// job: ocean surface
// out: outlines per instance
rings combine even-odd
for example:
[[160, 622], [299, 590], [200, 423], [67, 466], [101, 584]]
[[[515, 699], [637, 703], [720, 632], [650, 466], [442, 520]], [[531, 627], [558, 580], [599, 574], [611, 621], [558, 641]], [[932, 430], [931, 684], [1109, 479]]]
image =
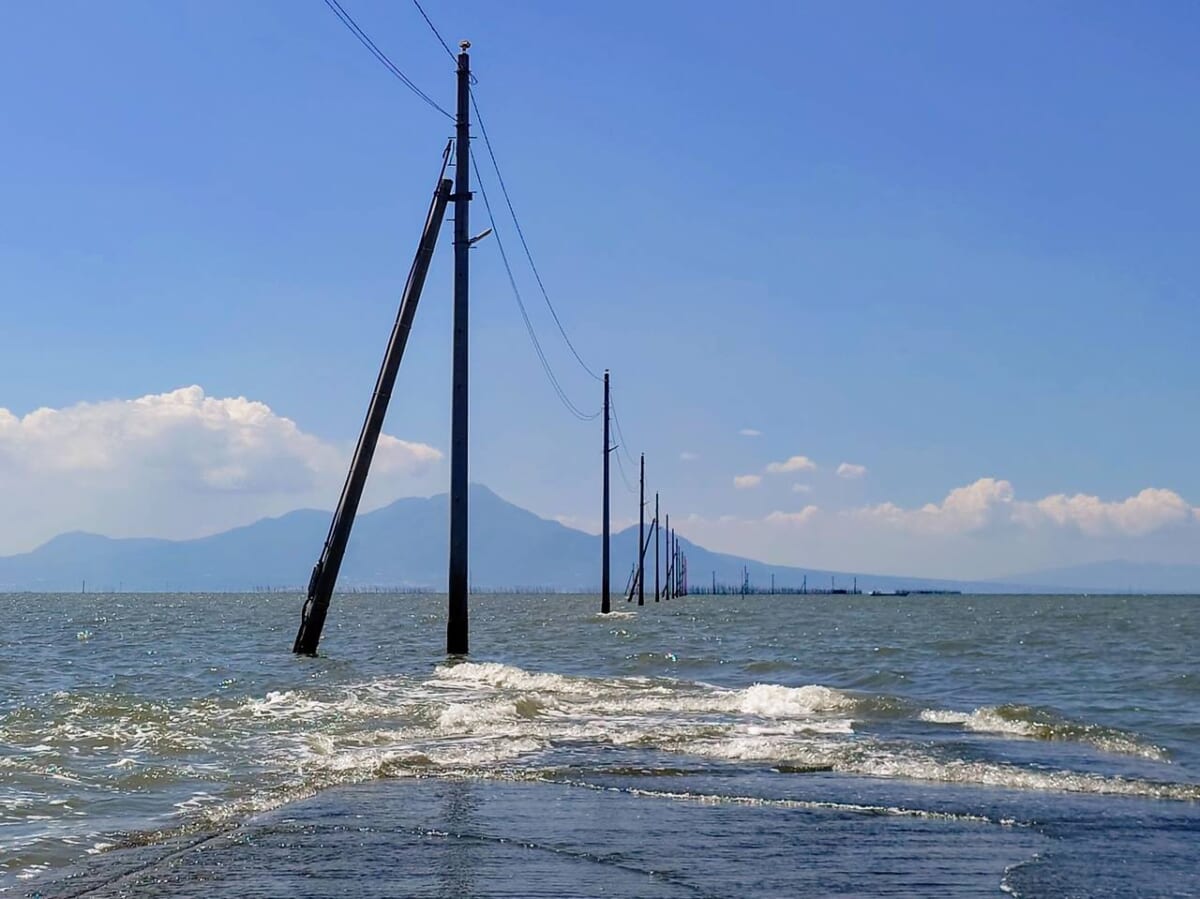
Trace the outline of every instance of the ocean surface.
[[290, 653], [302, 601], [299, 595], [22, 595], [0, 597], [0, 890], [16, 895], [339, 896], [749, 896], [842, 895], [1200, 896], [1200, 598], [1140, 596], [691, 596], [600, 616], [595, 596], [488, 595], [472, 597], [470, 660], [444, 657], [444, 596], [365, 594], [335, 597], [318, 659]]

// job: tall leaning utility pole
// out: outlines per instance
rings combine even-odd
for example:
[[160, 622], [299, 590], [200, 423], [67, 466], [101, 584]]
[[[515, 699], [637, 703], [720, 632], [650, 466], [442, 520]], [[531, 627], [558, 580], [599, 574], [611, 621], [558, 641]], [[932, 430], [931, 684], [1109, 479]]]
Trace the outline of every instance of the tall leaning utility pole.
[[462, 41], [457, 59], [457, 98], [454, 212], [454, 259], [452, 425], [450, 456], [450, 532], [448, 590], [447, 652], [454, 655], [467, 654], [469, 650], [468, 596], [468, 298], [470, 238], [469, 234], [470, 170], [470, 80], [469, 41]]
[[[312, 572], [298, 632], [293, 645], [293, 652], [308, 655], [316, 654], [330, 603], [389, 404], [450, 196], [451, 182], [439, 175], [438, 185], [428, 213], [421, 240], [405, 286], [396, 320], [391, 334], [348, 474], [320, 556]], [[442, 174], [446, 171], [444, 156]]]
[[644, 520], [645, 506], [645, 465], [644, 452], [640, 457], [639, 519], [639, 545], [638, 568], [638, 605], [643, 607], [645, 598], [644, 587], [644, 560], [646, 544], [645, 539], [645, 524]]
[[609, 413], [610, 405], [609, 382], [609, 370], [604, 371], [603, 426], [604, 453], [603, 458], [603, 493], [602, 516], [602, 602], [601, 613], [606, 614], [611, 611], [610, 592], [610, 502], [609, 479], [610, 432]]

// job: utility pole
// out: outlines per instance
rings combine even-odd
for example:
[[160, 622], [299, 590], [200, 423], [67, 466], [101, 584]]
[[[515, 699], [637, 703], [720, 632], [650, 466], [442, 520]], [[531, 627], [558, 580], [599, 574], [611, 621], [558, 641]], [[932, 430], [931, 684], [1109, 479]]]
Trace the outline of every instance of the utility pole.
[[682, 595], [680, 591], [680, 571], [679, 566], [680, 556], [678, 539], [673, 529], [670, 533], [672, 548], [672, 589], [673, 595], [677, 598]]
[[457, 98], [454, 213], [454, 266], [452, 412], [448, 596], [447, 654], [464, 656], [469, 650], [468, 593], [468, 335], [470, 237], [469, 233], [470, 171], [470, 78], [469, 41], [462, 41], [457, 59]]
[[640, 457], [639, 520], [639, 547], [638, 570], [638, 606], [644, 606], [644, 572], [645, 528], [644, 516], [645, 510], [645, 492], [644, 488], [645, 470], [644, 452]]
[[410, 332], [450, 195], [451, 182], [439, 176], [438, 185], [428, 213], [420, 242], [403, 293], [399, 310], [388, 344], [348, 474], [320, 556], [311, 574], [300, 626], [292, 648], [294, 653], [315, 656], [344, 555]]
[[660, 530], [658, 526], [659, 520], [659, 495], [656, 491], [655, 498], [654, 538], [655, 540], [655, 602], [660, 602], [660, 551], [661, 537]]
[[609, 420], [610, 400], [609, 370], [604, 371], [603, 424], [603, 493], [602, 516], [602, 600], [601, 613], [606, 614], [611, 611], [610, 588], [610, 489], [609, 482], [610, 424]]
[[667, 568], [665, 573], [664, 594], [664, 599], [669, 601], [672, 594], [672, 581], [675, 572], [674, 563], [673, 540], [673, 533], [670, 528], [669, 513], [665, 517], [666, 550], [667, 558]]

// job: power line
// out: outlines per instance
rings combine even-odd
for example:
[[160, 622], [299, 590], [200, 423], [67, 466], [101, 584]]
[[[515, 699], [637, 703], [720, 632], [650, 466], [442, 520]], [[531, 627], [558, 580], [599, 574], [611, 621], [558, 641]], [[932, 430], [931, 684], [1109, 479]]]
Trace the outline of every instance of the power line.
[[541, 346], [526, 309], [500, 236], [478, 166], [475, 154], [471, 151], [471, 160], [478, 185], [507, 276], [531, 342], [549, 382], [565, 408], [581, 421], [595, 420], [600, 414], [600, 410], [590, 414], [585, 413], [569, 399], [557, 378]]
[[426, 13], [418, 0], [412, 0], [415, 6], [443, 48], [444, 48], [451, 60], [457, 62], [455, 55], [434, 24]]
[[368, 51], [397, 78], [414, 93], [433, 108], [448, 118], [454, 120], [453, 116], [423, 91], [396, 66], [384, 52], [378, 48], [371, 39], [345, 10], [337, 0], [324, 0], [325, 3]]
[[629, 460], [631, 465], [634, 464], [631, 456], [626, 446], [626, 441], [617, 414], [616, 406], [611, 384], [609, 384], [609, 404], [618, 444], [613, 449], [619, 450], [615, 455], [618, 466], [618, 470], [628, 492], [637, 493], [625, 471], [621, 458], [622, 452]]
[[[563, 326], [538, 270], [509, 194], [475, 96], [472, 90], [471, 100], [478, 124], [494, 170], [508, 209], [523, 248], [525, 255], [540, 291], [562, 338], [578, 363], [591, 377], [598, 381], [603, 380], [581, 357]], [[629, 479], [621, 460], [621, 453], [633, 464], [633, 460], [627, 448], [625, 438], [610, 389], [610, 405], [618, 439], [618, 451], [616, 455], [619, 475], [630, 493], [636, 492]], [[477, 164], [473, 153], [472, 162], [476, 167], [476, 174], [479, 181]], [[491, 218], [491, 210], [484, 193], [485, 204]], [[510, 269], [509, 278], [513, 280]]]
[[534, 261], [527, 241], [514, 208], [485, 126], [473, 91], [471, 91], [471, 100], [477, 121], [505, 200], [529, 264], [544, 300], [563, 339], [578, 363], [596, 381], [603, 380], [582, 358], [571, 341], [551, 301], [546, 288]]
[[625, 471], [623, 464], [621, 461], [621, 455], [618, 451], [616, 455], [616, 460], [618, 464], [618, 471], [627, 491], [631, 494], [636, 494], [637, 490], [633, 486]]
[[627, 448], [627, 442], [620, 424], [620, 420], [617, 412], [615, 399], [612, 395], [612, 390], [610, 384], [610, 406], [618, 440], [618, 445], [629, 461], [631, 465], [635, 464]]

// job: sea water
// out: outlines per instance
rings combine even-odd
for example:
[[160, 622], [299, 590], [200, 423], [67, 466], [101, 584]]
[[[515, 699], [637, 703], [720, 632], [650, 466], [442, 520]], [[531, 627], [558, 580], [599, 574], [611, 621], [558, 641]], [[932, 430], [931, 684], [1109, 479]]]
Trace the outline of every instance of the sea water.
[[[470, 659], [444, 657], [445, 596], [362, 594], [335, 597], [318, 659], [290, 653], [302, 597], [265, 592], [241, 595], [11, 595], [0, 597], [0, 889], [19, 895], [125, 895], [135, 874], [176, 895], [259, 895], [390, 895], [997, 895], [1200, 895], [1200, 598], [1136, 596], [692, 596], [598, 615], [599, 598], [579, 595], [487, 595], [472, 597]], [[339, 862], [307, 893], [284, 878], [289, 865], [317, 877], [322, 856]], [[354, 841], [331, 824], [357, 820]], [[372, 864], [346, 865], [356, 851]]]

